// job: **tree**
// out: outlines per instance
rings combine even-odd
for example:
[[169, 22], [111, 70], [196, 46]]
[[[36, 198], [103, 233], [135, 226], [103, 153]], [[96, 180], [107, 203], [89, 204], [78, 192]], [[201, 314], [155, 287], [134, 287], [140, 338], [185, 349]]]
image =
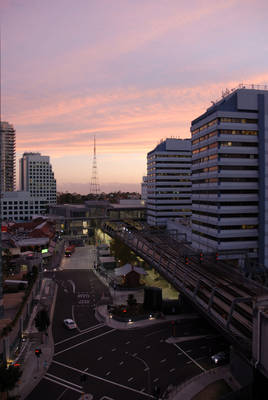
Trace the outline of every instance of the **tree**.
[[37, 329], [41, 334], [41, 342], [42, 340], [42, 333], [46, 331], [50, 324], [50, 321], [48, 313], [46, 309], [41, 309], [37, 314], [35, 318], [35, 326]]
[[127, 303], [129, 307], [132, 307], [137, 305], [137, 301], [133, 294], [129, 294], [127, 299]]
[[12, 365], [8, 367], [2, 364], [0, 367], [0, 389], [1, 393], [6, 393], [8, 398], [8, 391], [14, 389], [19, 379], [22, 374], [22, 372], [19, 367]]

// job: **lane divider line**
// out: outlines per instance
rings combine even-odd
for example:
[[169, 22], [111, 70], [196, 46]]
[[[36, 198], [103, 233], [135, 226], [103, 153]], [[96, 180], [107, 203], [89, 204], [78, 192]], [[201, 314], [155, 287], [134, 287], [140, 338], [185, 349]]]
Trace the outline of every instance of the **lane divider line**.
[[190, 356], [179, 346], [175, 343], [172, 344], [175, 346], [187, 357], [196, 365], [204, 372], [207, 370], [204, 368]]
[[95, 336], [94, 337], [81, 342], [67, 348], [54, 354], [54, 356], [56, 356], [65, 352], [69, 350], [77, 347], [82, 345], [83, 344], [96, 339], [103, 336], [113, 332], [114, 331], [116, 331], [116, 329], [112, 329], [99, 335]]

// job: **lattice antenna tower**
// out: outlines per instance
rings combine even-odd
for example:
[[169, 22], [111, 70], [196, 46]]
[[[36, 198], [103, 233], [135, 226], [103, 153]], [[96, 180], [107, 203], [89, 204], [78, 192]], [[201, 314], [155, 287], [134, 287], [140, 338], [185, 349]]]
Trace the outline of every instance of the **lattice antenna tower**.
[[96, 151], [96, 139], [94, 135], [94, 149], [93, 156], [92, 173], [90, 185], [90, 193], [95, 195], [99, 195], [100, 193], [100, 186], [98, 182], [97, 166]]

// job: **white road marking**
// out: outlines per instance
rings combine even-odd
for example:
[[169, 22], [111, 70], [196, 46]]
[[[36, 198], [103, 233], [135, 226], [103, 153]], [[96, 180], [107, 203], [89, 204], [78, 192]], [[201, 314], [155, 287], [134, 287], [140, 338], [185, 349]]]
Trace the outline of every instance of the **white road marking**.
[[83, 371], [85, 372], [89, 369], [87, 368]]
[[129, 383], [131, 381], [135, 378], [132, 377], [131, 376], [128, 380]]
[[53, 378], [57, 380], [62, 381], [65, 383], [70, 384], [78, 388], [81, 388], [82, 390], [82, 386], [80, 385], [75, 384], [62, 378], [58, 377], [47, 372], [45, 375], [46, 376], [51, 377], [49, 378]]
[[194, 363], [203, 371], [205, 372], [207, 370], [205, 369], [191, 357], [185, 352], [184, 351], [182, 348], [175, 343], [172, 344], [175, 346], [185, 355]]
[[87, 333], [100, 328], [104, 326], [106, 326], [102, 323], [95, 325], [92, 327], [82, 330], [80, 331], [82, 332], [69, 338], [63, 340], [54, 344], [55, 346], [59, 344], [64, 343], [64, 342], [72, 340], [72, 339]]
[[137, 353], [132, 354], [133, 357], [136, 357], [137, 355]]
[[187, 361], [186, 364], [191, 364], [192, 363], [191, 359], [190, 361]]
[[112, 351], [113, 352], [117, 350], [116, 348], [113, 348]]
[[83, 344], [96, 339], [103, 336], [111, 333], [117, 329], [111, 329], [111, 330], [104, 333], [98, 335], [92, 338], [86, 340], [74, 345], [69, 347], [70, 348], [65, 349], [54, 354], [54, 356], [56, 356], [65, 352], [69, 350], [77, 347]]
[[158, 378], [156, 378], [152, 381], [155, 382], [156, 382], [160, 379]]
[[99, 361], [103, 359], [103, 356], [100, 356], [97, 360]]
[[168, 371], [170, 372], [174, 372], [175, 370], [175, 368], [173, 368]]
[[129, 341], [128, 341], [124, 344], [129, 344], [131, 342]]
[[192, 352], [192, 349], [190, 349], [185, 352], [188, 353]]
[[42, 378], [47, 380], [54, 383], [55, 383], [59, 385], [68, 388], [66, 389], [70, 389], [77, 392], [81, 394], [83, 393], [83, 391], [75, 388], [71, 386], [65, 384], [57, 380], [53, 379], [50, 378], [45, 375], [45, 376]]
[[145, 349], [150, 349], [152, 347], [149, 345], [145, 347], [147, 348]]
[[111, 374], [111, 371], [108, 371], [105, 375], [107, 376]]
[[[101, 377], [96, 375], [94, 375], [88, 372], [85, 373], [85, 374], [93, 378], [106, 382], [119, 387], [123, 388], [127, 390], [132, 391], [136, 393], [139, 393], [147, 397], [154, 399], [154, 396], [135, 389], [124, 385]], [[72, 370], [77, 372], [81, 374], [83, 371], [78, 369], [54, 360], [51, 362], [61, 366]]]
[[64, 395], [68, 389], [67, 387], [64, 391], [63, 389], [63, 391], [60, 395], [56, 400], [60, 400]]
[[176, 354], [178, 355], [178, 356], [183, 354], [180, 352]]
[[125, 364], [124, 363], [124, 361], [122, 361], [118, 364], [121, 365]]
[[168, 360], [165, 358], [161, 360], [160, 363], [166, 362]]

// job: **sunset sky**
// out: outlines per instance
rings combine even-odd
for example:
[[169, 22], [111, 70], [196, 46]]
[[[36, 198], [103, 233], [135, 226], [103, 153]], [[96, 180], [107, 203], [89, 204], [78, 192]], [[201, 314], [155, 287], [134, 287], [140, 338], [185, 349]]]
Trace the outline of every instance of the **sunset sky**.
[[234, 88], [240, 83], [268, 84], [268, 0], [187, 0], [0, 0], [2, 42], [1, 51], [2, 76], [1, 81], [2, 103], [2, 120], [12, 123], [16, 129], [17, 159], [26, 151], [37, 151], [50, 156], [57, 181], [57, 191], [88, 193], [91, 176], [93, 149], [93, 136], [96, 135], [98, 176], [102, 191], [119, 190], [140, 190], [140, 183], [146, 171], [146, 153], [167, 137], [190, 137], [190, 122], [210, 106], [211, 102], [220, 98], [223, 90]]

